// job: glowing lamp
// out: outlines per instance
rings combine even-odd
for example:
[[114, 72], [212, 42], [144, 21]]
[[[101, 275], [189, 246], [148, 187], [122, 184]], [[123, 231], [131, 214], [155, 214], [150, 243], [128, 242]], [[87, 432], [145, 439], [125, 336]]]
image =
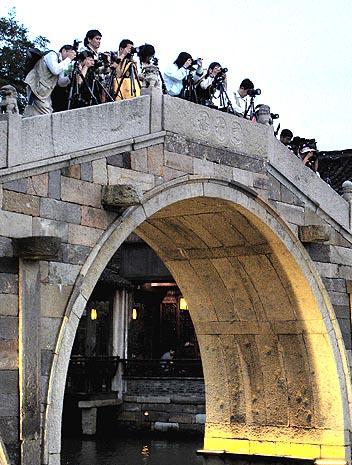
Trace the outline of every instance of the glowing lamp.
[[182, 297], [181, 297], [179, 302], [179, 306], [180, 310], [188, 310], [188, 306], [186, 300]]
[[132, 310], [132, 319], [135, 320], [136, 320], [138, 315], [137, 310], [138, 309], [134, 308]]
[[97, 311], [94, 307], [93, 309], [92, 307], [90, 315], [91, 320], [97, 320]]

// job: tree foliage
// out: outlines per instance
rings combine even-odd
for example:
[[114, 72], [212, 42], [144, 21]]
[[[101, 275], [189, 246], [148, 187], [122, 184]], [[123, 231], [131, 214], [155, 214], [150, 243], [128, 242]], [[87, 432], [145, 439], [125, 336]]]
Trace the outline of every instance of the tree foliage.
[[6, 84], [11, 84], [17, 89], [19, 96], [19, 106], [23, 108], [25, 100], [26, 88], [23, 82], [24, 77], [24, 66], [26, 58], [26, 52], [28, 48], [36, 47], [42, 50], [46, 49], [50, 41], [41, 35], [32, 40], [29, 38], [27, 28], [22, 24], [17, 21], [16, 16], [15, 9], [11, 9], [6, 17], [0, 17], [0, 87]]

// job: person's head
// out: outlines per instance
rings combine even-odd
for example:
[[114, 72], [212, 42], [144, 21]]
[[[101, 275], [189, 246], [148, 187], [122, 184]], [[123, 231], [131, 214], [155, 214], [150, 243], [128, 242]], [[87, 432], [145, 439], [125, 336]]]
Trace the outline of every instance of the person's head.
[[239, 91], [238, 91], [241, 97], [246, 97], [249, 89], [254, 89], [254, 85], [252, 81], [249, 79], [247, 78], [243, 80], [240, 85]]
[[192, 57], [189, 53], [185, 52], [181, 52], [178, 56], [176, 60], [175, 59], [174, 64], [176, 64], [179, 69], [184, 66], [188, 61], [192, 62]]
[[138, 56], [142, 64], [143, 63], [150, 63], [151, 58], [155, 55], [155, 50], [152, 44], [145, 44], [141, 46], [140, 45], [138, 52]]
[[63, 45], [60, 49], [59, 51], [61, 55], [63, 60], [67, 58], [68, 57], [72, 58], [72, 56], [74, 51], [74, 47], [71, 45]]
[[207, 75], [210, 76], [216, 76], [221, 71], [221, 67], [220, 63], [216, 62], [212, 62], [209, 66], [208, 68]]
[[119, 53], [125, 55], [131, 53], [132, 48], [134, 44], [131, 40], [127, 39], [124, 39], [120, 42], [119, 47]]
[[291, 141], [293, 137], [293, 134], [291, 130], [287, 129], [283, 129], [280, 134], [280, 142], [287, 146]]
[[86, 34], [84, 41], [84, 46], [88, 46], [94, 50], [95, 52], [99, 49], [102, 36], [102, 34], [97, 30], [89, 30]]

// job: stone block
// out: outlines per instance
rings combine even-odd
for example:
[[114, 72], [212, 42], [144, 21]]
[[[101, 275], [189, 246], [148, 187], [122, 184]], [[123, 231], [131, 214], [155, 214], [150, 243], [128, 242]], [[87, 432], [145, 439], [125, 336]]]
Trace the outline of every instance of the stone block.
[[29, 179], [27, 178], [23, 178], [25, 179], [20, 179], [12, 181], [6, 182], [3, 184], [3, 188], [7, 190], [15, 191], [16, 192], [27, 193], [29, 183]]
[[32, 233], [32, 217], [30, 216], [18, 213], [0, 210], [0, 236], [17, 237], [30, 236]]
[[[18, 417], [16, 416], [12, 416], [8, 417], [0, 418], [0, 437], [2, 438], [3, 442], [7, 444], [10, 443], [17, 443], [18, 441]], [[10, 462], [13, 463], [18, 463], [16, 462]]]
[[174, 422], [177, 423], [191, 423], [191, 424], [195, 422], [195, 415], [191, 414], [184, 413], [180, 414], [174, 414], [170, 415], [169, 420], [172, 424]]
[[74, 244], [91, 247], [95, 246], [102, 233], [102, 230], [89, 227], [71, 224], [69, 226], [69, 243]]
[[346, 293], [347, 291], [346, 280], [344, 279], [333, 278], [323, 277], [322, 279], [325, 286], [328, 291], [332, 291]]
[[61, 198], [63, 201], [86, 205], [87, 205], [99, 208], [101, 205], [101, 186], [92, 183], [62, 176], [61, 179]]
[[349, 306], [347, 305], [335, 305], [337, 304], [333, 305], [336, 317], [338, 318], [345, 319], [349, 319], [351, 316], [351, 311]]
[[180, 177], [185, 176], [186, 173], [185, 172], [176, 170], [172, 168], [164, 167], [163, 170], [163, 176], [164, 182], [167, 182], [173, 179], [179, 178]]
[[4, 273], [0, 273], [0, 293], [3, 294], [18, 294], [18, 276], [15, 274]]
[[41, 322], [40, 346], [42, 350], [48, 350], [53, 351], [55, 347], [60, 327], [61, 327], [62, 320], [61, 318], [43, 317], [42, 316]]
[[280, 202], [276, 202], [275, 206], [279, 213], [283, 217], [286, 222], [292, 223], [298, 225], [303, 225], [304, 223], [304, 208], [299, 206], [284, 203]]
[[318, 271], [321, 276], [331, 278], [338, 278], [339, 276], [339, 268], [337, 264], [333, 264], [315, 261], [315, 267], [316, 265]]
[[0, 373], [0, 390], [1, 394], [12, 394], [16, 392], [17, 392], [18, 388], [19, 378], [18, 374], [18, 370], [1, 370]]
[[131, 152], [131, 169], [133, 170], [147, 173], [148, 171], [148, 167], [147, 150], [146, 148], [142, 148]]
[[281, 187], [281, 201], [285, 203], [292, 204], [300, 206], [304, 206], [304, 202], [300, 199], [299, 199], [297, 195], [290, 190], [289, 188], [282, 184]]
[[72, 203], [64, 202], [53, 199], [46, 198], [42, 198], [40, 208], [40, 215], [45, 218], [77, 224], [81, 223], [81, 214], [80, 205]]
[[49, 197], [55, 199], [60, 200], [61, 198], [61, 174], [60, 170], [56, 170], [54, 171], [50, 171], [48, 174], [48, 193]]
[[8, 121], [7, 119], [5, 120], [0, 120], [0, 142], [1, 140], [0, 147], [0, 168], [5, 168], [7, 165], [8, 143]]
[[99, 209], [86, 206], [82, 206], [81, 212], [82, 216], [81, 223], [84, 226], [88, 226], [99, 229], [106, 229], [116, 216], [110, 212], [108, 212], [102, 209]]
[[330, 229], [328, 225], [303, 225], [299, 227], [299, 236], [300, 240], [304, 243], [319, 243], [329, 241], [331, 235], [330, 233]]
[[[41, 293], [40, 295], [41, 301], [41, 315], [45, 317], [63, 317], [66, 307], [68, 300], [72, 290], [72, 286], [68, 285], [64, 285], [60, 283], [61, 284], [42, 284], [40, 289]], [[71, 276], [71, 281], [74, 281], [74, 276], [75, 275]], [[69, 280], [69, 276], [65, 276], [65, 280]], [[62, 278], [56, 275], [56, 279]]]
[[156, 421], [153, 426], [153, 430], [155, 431], [164, 432], [178, 431], [179, 429], [179, 424], [175, 422], [175, 423], [168, 422], [164, 422]]
[[12, 241], [10, 238], [4, 237], [0, 237], [0, 256], [5, 257], [3, 256], [12, 257], [13, 255], [13, 250]]
[[41, 374], [47, 377], [50, 373], [54, 355], [52, 351], [50, 350], [41, 350]]
[[75, 265], [63, 263], [55, 262], [49, 262], [49, 284], [57, 284], [66, 286], [70, 286], [74, 284], [79, 273], [81, 268], [79, 265]]
[[9, 166], [13, 166], [26, 163], [30, 163], [39, 160], [51, 158], [55, 156], [53, 144], [52, 119], [52, 115], [41, 115], [34, 118], [24, 118], [22, 121], [22, 153], [19, 153], [9, 159]]
[[137, 185], [140, 189], [145, 191], [149, 190], [154, 187], [155, 184], [153, 175], [139, 172], [116, 167], [108, 165], [108, 185], [119, 185], [123, 184], [128, 185]]
[[166, 166], [173, 169], [191, 174], [193, 174], [193, 159], [191, 156], [183, 155], [172, 152], [165, 150], [164, 153], [164, 162], [165, 166]]
[[49, 236], [29, 236], [31, 237], [13, 238], [13, 242], [14, 250], [15, 255], [27, 260], [53, 260], [58, 258], [60, 254], [61, 239], [57, 237]]
[[206, 160], [198, 159], [194, 159], [193, 162], [193, 170], [194, 174], [199, 175], [213, 177], [214, 175], [214, 164]]
[[[150, 98], [146, 96], [114, 103], [102, 104], [75, 110], [74, 112], [59, 112], [52, 115], [52, 129], [54, 149], [56, 155], [61, 155], [65, 154], [115, 143], [126, 140], [149, 133], [149, 114]], [[99, 121], [98, 126], [95, 121]]]
[[1, 316], [0, 319], [0, 339], [7, 340], [15, 340], [18, 336], [18, 317], [12, 316]]
[[76, 265], [83, 265], [91, 251], [91, 247], [71, 244], [62, 244], [62, 261], [65, 263], [70, 263]]
[[63, 176], [76, 179], [80, 179], [81, 177], [81, 171], [79, 163], [74, 165], [71, 165], [61, 169], [61, 172], [62, 176]]
[[3, 193], [3, 209], [9, 211], [15, 212], [22, 213], [33, 216], [39, 216], [39, 198], [34, 196], [16, 192], [4, 190]]
[[15, 416], [19, 414], [19, 397], [17, 392], [15, 393], [10, 393], [4, 394], [0, 393], [0, 417], [11, 417]]
[[1, 257], [0, 255], [0, 273], [4, 273], [17, 274], [19, 269], [18, 264], [18, 259], [15, 257]]
[[94, 160], [92, 163], [93, 177], [93, 181], [95, 184], [106, 185], [108, 177], [107, 176], [107, 170], [106, 159], [104, 158], [105, 159]]
[[12, 294], [0, 294], [0, 315], [6, 315], [17, 316], [18, 314], [18, 295]]
[[147, 154], [148, 172], [155, 175], [160, 176], [163, 174], [164, 156], [164, 148], [163, 144], [158, 144], [147, 148]]
[[33, 235], [38, 236], [51, 236], [59, 238], [66, 243], [68, 240], [68, 223], [62, 221], [58, 221], [44, 218], [33, 218]]
[[18, 367], [18, 343], [17, 338], [14, 340], [5, 341], [0, 339], [0, 351], [1, 355], [0, 360], [0, 370], [16, 370]]
[[348, 294], [346, 293], [330, 291], [328, 291], [331, 302], [334, 305], [349, 305], [350, 298]]
[[352, 348], [351, 333], [351, 321], [348, 317], [348, 319], [343, 319], [339, 318], [338, 321], [342, 335], [346, 350], [351, 350]]
[[128, 151], [127, 152], [117, 153], [119, 154], [112, 155], [106, 158], [106, 164], [114, 166], [129, 169], [131, 169], [131, 153], [132, 152]]
[[102, 201], [104, 208], [110, 210], [118, 212], [131, 206], [140, 204], [142, 200], [143, 195], [142, 191], [132, 185], [120, 184], [122, 185], [111, 185], [103, 187], [103, 192]]
[[48, 195], [49, 179], [49, 175], [48, 173], [45, 173], [37, 175], [28, 178], [28, 186], [27, 193], [32, 195], [45, 197]]
[[96, 433], [97, 415], [97, 408], [90, 408], [86, 409], [82, 409], [82, 433], [88, 435], [93, 435]]
[[93, 182], [93, 171], [92, 162], [85, 162], [80, 165], [81, 169], [81, 180], [89, 182]]

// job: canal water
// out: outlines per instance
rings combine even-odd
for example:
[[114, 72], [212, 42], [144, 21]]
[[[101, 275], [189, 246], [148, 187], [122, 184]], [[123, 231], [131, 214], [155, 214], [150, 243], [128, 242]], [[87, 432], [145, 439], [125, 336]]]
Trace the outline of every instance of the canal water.
[[182, 464], [193, 465], [202, 465], [202, 459], [196, 455], [195, 451], [202, 448], [202, 438], [193, 438], [189, 439], [181, 438], [158, 438], [152, 437], [150, 438], [138, 437], [137, 432], [134, 437], [125, 437], [114, 439], [110, 437], [91, 440], [72, 438], [64, 438], [62, 444], [61, 465], [178, 465]]

